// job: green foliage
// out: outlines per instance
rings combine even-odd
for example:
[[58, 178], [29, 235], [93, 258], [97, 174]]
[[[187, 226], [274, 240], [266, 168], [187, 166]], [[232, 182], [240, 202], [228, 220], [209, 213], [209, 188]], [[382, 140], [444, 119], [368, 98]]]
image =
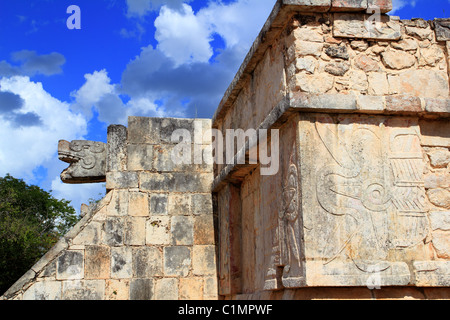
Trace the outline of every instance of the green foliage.
[[4, 178], [0, 178], [0, 294], [4, 292], [25, 273], [66, 233], [78, 222], [79, 218], [69, 201], [55, 199], [47, 192], [36, 186], [29, 186], [22, 180], [17, 179], [7, 174]]

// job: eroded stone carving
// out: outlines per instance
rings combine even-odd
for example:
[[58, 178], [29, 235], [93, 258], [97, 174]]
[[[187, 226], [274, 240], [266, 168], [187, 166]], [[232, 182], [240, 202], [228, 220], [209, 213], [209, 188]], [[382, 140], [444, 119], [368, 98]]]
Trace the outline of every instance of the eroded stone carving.
[[75, 140], [71, 142], [60, 140], [58, 146], [58, 156], [60, 160], [70, 164], [70, 166], [61, 173], [61, 179], [64, 183], [75, 184], [105, 182], [106, 180], [106, 175], [105, 171], [106, 167], [106, 143], [80, 140]]

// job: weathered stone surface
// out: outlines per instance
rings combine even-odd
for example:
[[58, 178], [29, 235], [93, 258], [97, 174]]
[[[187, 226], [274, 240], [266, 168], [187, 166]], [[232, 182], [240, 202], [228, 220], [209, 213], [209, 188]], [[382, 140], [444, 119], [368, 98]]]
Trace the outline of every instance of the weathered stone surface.
[[109, 300], [107, 301], [114, 300], [112, 301], [117, 300], [123, 301], [131, 299], [130, 298], [130, 281], [128, 280], [107, 280], [105, 286], [105, 300]]
[[85, 253], [85, 270], [84, 279], [110, 279], [110, 271], [111, 251], [110, 247], [102, 246], [86, 246]]
[[132, 256], [133, 252], [131, 247], [111, 247], [111, 278], [116, 279], [128, 279], [132, 278], [133, 274], [132, 264], [133, 260]]
[[201, 215], [203, 216], [198, 216], [194, 218], [194, 245], [212, 245], [215, 243], [214, 230], [214, 223], [212, 215]]
[[67, 280], [84, 279], [84, 252], [81, 250], [68, 250], [64, 251], [57, 261], [57, 273], [56, 275], [58, 280]]
[[331, 11], [332, 12], [346, 11], [344, 12], [352, 11], [364, 11], [367, 9], [368, 5], [368, 0], [332, 0], [332, 4]]
[[203, 279], [201, 278], [181, 278], [179, 281], [179, 296], [180, 300], [203, 300]]
[[381, 68], [379, 63], [375, 60], [371, 58], [364, 54], [359, 54], [354, 60], [355, 66], [359, 69], [367, 73], [370, 72], [377, 72], [381, 71]]
[[34, 283], [31, 287], [26, 290], [23, 295], [23, 300], [50, 300], [48, 301], [57, 300], [61, 300], [62, 292], [62, 283], [57, 281], [43, 281]]
[[407, 112], [421, 112], [422, 110], [421, 102], [419, 98], [418, 97], [410, 96], [387, 96], [386, 98], [385, 96], [386, 106], [386, 111]]
[[389, 92], [389, 86], [386, 73], [378, 72], [370, 72], [368, 75], [368, 93], [371, 95], [379, 96], [388, 94]]
[[149, 214], [148, 193], [136, 192], [130, 192], [129, 195], [129, 206], [128, 213], [130, 216], [141, 217], [147, 217]]
[[441, 259], [446, 259], [446, 260], [450, 259], [450, 232], [437, 231], [433, 231], [432, 234], [432, 239], [433, 247], [435, 248], [437, 257]]
[[138, 145], [133, 145], [129, 144], [127, 148], [127, 156], [128, 162], [127, 166], [128, 170], [133, 171], [142, 171], [146, 170], [150, 171], [153, 170], [153, 145], [146, 145], [142, 144]]
[[107, 149], [106, 156], [107, 156], [106, 167], [106, 172], [117, 171], [123, 171], [127, 170], [127, 154], [126, 149], [127, 133], [127, 129], [125, 126], [117, 125], [112, 125], [108, 127], [107, 135], [108, 137]]
[[342, 59], [347, 60], [349, 59], [349, 55], [347, 49], [348, 48], [344, 45], [338, 45], [340, 46], [333, 45], [335, 46], [329, 46], [325, 49], [325, 53], [329, 56], [333, 58], [338, 58]]
[[333, 0], [283, 0], [283, 4], [290, 5], [295, 5], [299, 10], [307, 12], [325, 12], [329, 10], [331, 6], [331, 1]]
[[127, 245], [137, 246], [140, 245], [145, 245], [146, 241], [146, 217], [126, 217], [124, 225], [124, 244]]
[[192, 204], [191, 195], [189, 194], [170, 194], [168, 200], [168, 209], [169, 215], [173, 216], [178, 215], [190, 215], [191, 213], [191, 208]]
[[308, 41], [301, 41], [299, 40], [295, 42], [295, 44], [296, 54], [301, 57], [306, 56], [314, 56], [319, 57], [321, 54], [324, 46], [323, 43], [312, 42]]
[[164, 247], [164, 275], [169, 276], [178, 276], [185, 277], [188, 275], [192, 265], [191, 250], [189, 247], [183, 246], [174, 246], [170, 247]]
[[334, 62], [327, 64], [325, 67], [325, 71], [333, 75], [337, 76], [341, 76], [345, 75], [350, 68], [350, 67], [348, 64], [340, 62]]
[[168, 213], [168, 196], [165, 194], [152, 194], [150, 197], [150, 214], [151, 216], [156, 215], [167, 215]]
[[431, 165], [435, 168], [446, 168], [450, 162], [450, 150], [446, 148], [435, 148], [429, 152], [428, 153]]
[[214, 275], [216, 272], [216, 251], [215, 246], [211, 245], [207, 246], [193, 246], [193, 271], [194, 275]]
[[165, 279], [160, 279], [156, 280], [155, 291], [155, 299], [158, 300], [178, 300], [179, 296], [178, 287], [178, 279], [174, 278], [163, 278]]
[[92, 221], [74, 238], [72, 243], [75, 245], [95, 245], [100, 244], [101, 238], [101, 224], [100, 222]]
[[439, 188], [435, 188], [437, 189], [429, 189], [427, 192], [428, 198], [431, 203], [436, 206], [442, 208], [446, 209], [450, 209], [450, 191], [445, 189]]
[[320, 94], [325, 93], [329, 91], [333, 88], [334, 79], [331, 75], [325, 74], [310, 75], [305, 73], [301, 73], [296, 75], [296, 89], [300, 90], [304, 92], [316, 94]]
[[109, 190], [115, 189], [119, 189], [138, 188], [139, 186], [138, 173], [136, 172], [107, 172], [106, 177], [106, 189]]
[[450, 273], [450, 262], [446, 261], [417, 261], [413, 263], [415, 278], [415, 282], [417, 286], [424, 287], [431, 287], [450, 286], [450, 277], [448, 276]]
[[77, 140], [70, 142], [64, 140], [60, 140], [58, 146], [58, 159], [70, 164], [69, 168], [65, 169], [61, 174], [61, 179], [64, 183], [73, 184], [88, 183], [105, 182], [106, 178], [106, 144], [101, 142]]
[[130, 300], [152, 300], [154, 296], [154, 286], [153, 279], [132, 279], [130, 283]]
[[432, 28], [426, 28], [426, 29], [418, 27], [414, 27], [406, 26], [405, 29], [407, 34], [420, 40], [429, 40], [431, 41], [433, 37], [433, 31], [430, 29]]
[[307, 56], [302, 58], [297, 58], [295, 63], [296, 71], [301, 71], [303, 70], [308, 72], [312, 74], [313, 73], [315, 72], [317, 65], [317, 60], [313, 57], [311, 56]]
[[436, 36], [437, 41], [450, 41], [450, 18], [445, 18], [447, 19], [436, 19], [434, 20], [434, 24]]
[[392, 42], [391, 45], [394, 49], [408, 51], [413, 51], [418, 49], [418, 47], [417, 42], [413, 39], [409, 39], [407, 38], [397, 42]]
[[370, 19], [370, 15], [342, 13], [334, 13], [333, 33], [334, 37], [357, 38], [368, 39], [391, 40], [397, 40], [401, 38], [401, 30], [399, 22], [392, 19], [388, 16], [382, 14], [379, 22], [374, 20]]
[[123, 240], [124, 236], [123, 231], [124, 222], [122, 218], [111, 217], [107, 217], [105, 221], [103, 226], [102, 237], [102, 243], [111, 246], [119, 246], [123, 244]]
[[62, 284], [62, 300], [91, 300], [95, 301], [104, 299], [105, 287], [105, 280], [79, 280], [77, 281], [64, 281]]
[[416, 58], [412, 55], [406, 52], [401, 51], [397, 50], [391, 50], [381, 53], [382, 60], [386, 67], [387, 67], [391, 69], [400, 70], [412, 67], [416, 62]]
[[368, 8], [374, 8], [379, 9], [381, 13], [386, 13], [392, 10], [393, 9], [392, 0], [368, 0]]
[[140, 174], [140, 189], [145, 192], [165, 192], [169, 191], [176, 192], [209, 192], [212, 181], [212, 174], [206, 173], [181, 173], [177, 172], [171, 173], [149, 173], [145, 172]]
[[205, 215], [203, 214], [211, 215], [213, 206], [212, 203], [212, 195], [210, 194], [193, 194], [191, 197], [191, 202], [192, 214], [195, 215]]
[[172, 245], [192, 245], [194, 241], [194, 221], [192, 217], [186, 216], [174, 216], [171, 220], [171, 229]]
[[151, 217], [146, 223], [146, 245], [169, 245], [171, 242], [170, 221], [170, 217], [160, 216], [155, 217]]
[[450, 174], [449, 174], [428, 173], [430, 174], [425, 175], [424, 178], [424, 185], [426, 189], [446, 188], [450, 188]]
[[155, 247], [134, 247], [132, 253], [133, 262], [132, 260], [133, 272], [133, 278], [148, 278], [155, 277], [163, 275], [162, 270], [162, 257], [161, 253], [159, 249]]
[[399, 76], [398, 86], [397, 91], [402, 93], [420, 97], [445, 99], [449, 97], [449, 89], [448, 78], [445, 72], [430, 70], [412, 70], [401, 73]]

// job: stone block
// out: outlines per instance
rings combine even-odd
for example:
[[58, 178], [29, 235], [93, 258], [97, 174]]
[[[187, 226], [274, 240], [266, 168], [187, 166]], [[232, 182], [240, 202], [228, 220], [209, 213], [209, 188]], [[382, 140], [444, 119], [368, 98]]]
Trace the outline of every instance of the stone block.
[[75, 245], [95, 245], [100, 244], [101, 238], [101, 222], [91, 221], [73, 240], [72, 244]]
[[366, 112], [382, 112], [384, 109], [384, 97], [380, 96], [359, 95], [358, 98], [358, 109], [363, 110]]
[[214, 245], [215, 243], [214, 222], [212, 213], [208, 215], [203, 215], [194, 217], [194, 245]]
[[413, 96], [385, 96], [386, 106], [386, 111], [407, 112], [422, 112], [422, 106], [420, 98]]
[[421, 287], [446, 287], [450, 286], [450, 261], [415, 261], [413, 264], [415, 279], [415, 285]]
[[160, 135], [159, 133], [161, 129], [159, 119], [142, 117], [129, 117], [128, 122], [128, 144], [158, 144], [160, 141]]
[[102, 246], [86, 246], [85, 251], [85, 270], [84, 279], [110, 279], [110, 271], [111, 251], [110, 247]]
[[381, 13], [386, 13], [392, 10], [393, 9], [392, 0], [368, 0], [368, 8], [379, 8]]
[[382, 61], [386, 67], [391, 69], [398, 70], [406, 69], [414, 66], [416, 62], [416, 57], [406, 52], [398, 50], [389, 50], [381, 53]]
[[194, 275], [215, 275], [217, 271], [216, 258], [216, 248], [214, 245], [204, 246], [197, 246], [197, 245], [193, 247], [193, 271]]
[[100, 300], [104, 300], [105, 294], [105, 280], [83, 280], [79, 281], [75, 280], [76, 281], [62, 281], [62, 300], [77, 300], [75, 301], [84, 300], [90, 300], [95, 301]]
[[127, 216], [128, 214], [129, 198], [129, 191], [127, 190], [115, 190], [111, 199], [111, 201], [107, 207], [106, 208], [106, 215], [112, 217], [116, 216], [118, 217], [123, 216]]
[[58, 280], [65, 280], [84, 279], [84, 250], [66, 250], [58, 257], [57, 264], [57, 272], [56, 276]]
[[323, 43], [312, 42], [310, 41], [304, 41], [298, 40], [296, 41], [295, 42], [295, 47], [296, 55], [300, 57], [309, 56], [321, 57], [322, 51], [324, 47]]
[[191, 248], [184, 246], [175, 246], [171, 247], [164, 247], [164, 275], [168, 276], [187, 277], [190, 271], [192, 266], [191, 253]]
[[435, 189], [431, 189], [427, 190], [427, 193], [428, 199], [434, 206], [445, 209], [450, 209], [450, 191], [446, 189], [441, 188], [437, 188]]
[[149, 212], [148, 195], [147, 193], [137, 192], [130, 192], [129, 195], [129, 204], [128, 213], [130, 216], [141, 217], [145, 217], [149, 216]]
[[117, 125], [112, 125], [108, 127], [107, 134], [108, 139], [107, 148], [106, 172], [119, 171], [127, 171], [127, 156], [126, 151], [127, 133], [127, 129], [125, 126]]
[[153, 300], [154, 296], [154, 286], [153, 279], [132, 279], [130, 283], [130, 300], [135, 301], [140, 300], [144, 301], [145, 300]]
[[387, 95], [389, 92], [389, 86], [386, 73], [376, 72], [370, 72], [368, 75], [368, 92], [370, 95], [379, 96]]
[[439, 231], [433, 231], [432, 234], [432, 239], [433, 247], [435, 248], [437, 257], [441, 259], [449, 260], [450, 258], [450, 232], [443, 231], [437, 230]]
[[145, 245], [146, 241], [146, 217], [126, 217], [124, 227], [124, 244], [127, 245], [137, 246], [140, 245]]
[[133, 274], [132, 261], [133, 263], [132, 247], [111, 247], [111, 278], [116, 279], [127, 279], [132, 278]]
[[123, 218], [115, 217], [107, 217], [104, 223], [102, 233], [102, 243], [111, 246], [119, 246], [123, 244], [123, 230], [124, 222]]
[[203, 296], [205, 300], [217, 300], [219, 296], [218, 293], [218, 282], [217, 277], [208, 277], [204, 279], [204, 289]]
[[212, 214], [213, 207], [212, 204], [212, 195], [210, 194], [193, 194], [191, 197], [191, 202], [192, 214], [195, 215], [207, 215]]
[[203, 290], [204, 290], [203, 286], [203, 282], [204, 282], [203, 278], [180, 278], [179, 281], [179, 299], [182, 300], [203, 300]]
[[129, 144], [127, 147], [128, 162], [127, 166], [129, 171], [149, 171], [153, 170], [153, 145], [142, 145], [144, 144], [135, 145]]
[[368, 6], [367, 0], [332, 0], [331, 12], [341, 12], [360, 11], [366, 11]]
[[165, 278], [161, 279], [157, 279], [156, 281], [155, 290], [155, 300], [178, 300], [179, 296], [178, 287], [178, 279], [174, 278]]
[[168, 215], [168, 195], [166, 194], [151, 194], [150, 197], [150, 216]]
[[106, 190], [121, 189], [138, 188], [139, 186], [138, 173], [136, 172], [107, 172], [106, 175]]
[[154, 216], [146, 221], [146, 245], [168, 245], [171, 243], [170, 222], [170, 217], [160, 216]]
[[449, 17], [444, 19], [434, 19], [434, 24], [436, 36], [436, 40], [439, 41], [450, 41], [450, 21]]
[[155, 247], [147, 247], [133, 247], [133, 257], [132, 255], [133, 263], [132, 261], [133, 269], [133, 278], [148, 278], [153, 277], [162, 276], [162, 257], [161, 253], [159, 249]]
[[128, 280], [107, 280], [105, 286], [105, 300], [110, 300], [114, 301], [115, 300], [124, 301], [129, 300], [130, 290], [130, 281]]
[[450, 99], [436, 99], [424, 98], [425, 104], [425, 109], [427, 112], [434, 113], [450, 114]]
[[29, 288], [24, 292], [23, 296], [23, 300], [46, 300], [48, 301], [61, 300], [62, 292], [62, 282], [58, 281], [43, 281], [39, 282], [36, 282]]
[[170, 194], [168, 198], [168, 212], [170, 216], [181, 215], [190, 215], [191, 213], [191, 195], [189, 194]]
[[330, 9], [331, 5], [331, 0], [283, 0], [282, 3], [286, 5], [293, 5], [300, 10], [306, 12], [326, 12]]
[[434, 148], [428, 152], [427, 153], [430, 160], [430, 163], [433, 168], [446, 168], [450, 162], [450, 153], [449, 149], [445, 148]]
[[201, 192], [205, 193], [210, 191], [213, 178], [212, 173], [183, 173], [179, 172], [169, 173], [149, 173], [145, 172], [140, 174], [140, 190], [146, 192]]
[[170, 242], [174, 245], [193, 245], [194, 239], [194, 222], [193, 217], [187, 216], [175, 216], [171, 218], [171, 239], [173, 240]]
[[386, 15], [381, 15], [379, 21], [375, 21], [370, 15], [350, 13], [334, 13], [333, 32], [333, 36], [338, 38], [341, 37], [347, 38], [366, 39], [389, 40], [399, 40], [401, 37], [401, 27], [399, 22]]

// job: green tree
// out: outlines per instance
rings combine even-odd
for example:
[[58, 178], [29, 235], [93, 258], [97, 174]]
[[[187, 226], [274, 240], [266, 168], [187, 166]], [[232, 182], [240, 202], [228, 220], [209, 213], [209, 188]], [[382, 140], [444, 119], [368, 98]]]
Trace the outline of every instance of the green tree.
[[78, 222], [79, 218], [68, 200], [57, 200], [47, 192], [36, 186], [29, 186], [22, 180], [16, 179], [8, 174], [4, 178], [0, 178], [0, 294], [4, 293], [7, 289], [25, 273], [66, 233]]

